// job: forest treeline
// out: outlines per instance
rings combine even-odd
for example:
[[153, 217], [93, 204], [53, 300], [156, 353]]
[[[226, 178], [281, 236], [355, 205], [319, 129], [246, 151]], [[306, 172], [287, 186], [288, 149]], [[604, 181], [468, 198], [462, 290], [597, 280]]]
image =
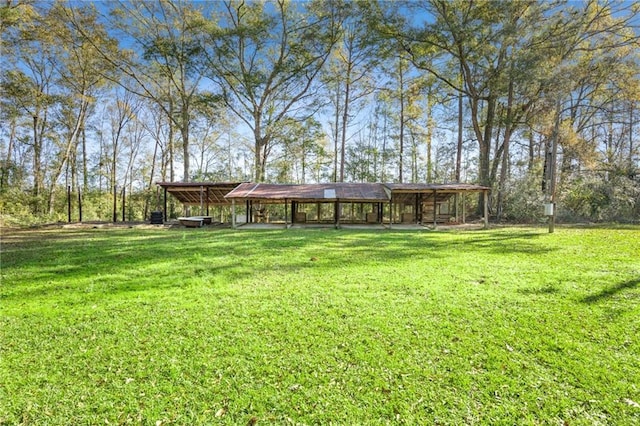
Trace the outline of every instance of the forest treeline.
[[110, 219], [114, 200], [127, 201], [128, 219], [145, 219], [156, 206], [158, 181], [377, 182], [466, 182], [491, 186], [490, 211], [494, 220], [535, 221], [543, 216], [542, 202], [556, 201], [561, 220], [637, 221], [640, 215], [640, 3], [625, 1], [438, 0], [386, 1], [222, 1], [196, 2], [172, 0], [106, 2], [3, 0], [0, 9], [1, 52], [0, 205], [3, 223], [28, 223], [66, 219], [68, 196], [82, 201], [85, 219]]

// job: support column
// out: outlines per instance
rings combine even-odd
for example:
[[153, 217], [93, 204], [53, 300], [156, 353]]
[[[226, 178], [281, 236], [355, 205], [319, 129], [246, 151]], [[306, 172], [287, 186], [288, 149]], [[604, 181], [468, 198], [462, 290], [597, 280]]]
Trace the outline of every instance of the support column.
[[483, 192], [484, 200], [484, 227], [485, 229], [489, 227], [489, 218], [488, 199], [488, 190], [484, 190]]
[[297, 203], [296, 201], [292, 201], [291, 204], [291, 223], [292, 225], [295, 224], [295, 216], [297, 212]]
[[462, 193], [462, 207], [461, 205], [462, 216], [461, 220], [463, 224], [466, 224], [466, 194], [464, 193]]
[[247, 224], [252, 222], [252, 202], [248, 200], [245, 204], [246, 213], [245, 216], [245, 223], [247, 223]]
[[204, 211], [204, 188], [201, 184], [200, 189], [200, 215], [203, 215]]
[[454, 201], [455, 217], [455, 221], [456, 223], [460, 223], [459, 216], [459, 193], [455, 193], [454, 196]]
[[436, 228], [437, 226], [437, 190], [433, 190], [433, 199], [434, 197], [433, 204], [433, 227]]
[[[164, 222], [166, 222], [168, 218], [167, 209], [167, 187], [164, 187], [164, 198], [163, 202], [164, 206]], [[114, 220], [115, 222], [115, 219]]]
[[235, 199], [232, 199], [231, 213], [232, 217], [232, 228], [236, 229], [236, 214], [235, 203]]
[[209, 205], [209, 198], [210, 200], [209, 193], [209, 188], [207, 185], [206, 190], [206, 215], [209, 216], [210, 216]]
[[285, 221], [285, 229], [288, 228], [288, 201], [285, 197], [285, 215], [284, 213]]

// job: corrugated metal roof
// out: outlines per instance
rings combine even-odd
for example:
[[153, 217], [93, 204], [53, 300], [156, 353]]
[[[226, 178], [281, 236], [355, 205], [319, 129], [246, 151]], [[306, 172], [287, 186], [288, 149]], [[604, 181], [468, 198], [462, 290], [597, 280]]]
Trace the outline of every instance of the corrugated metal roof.
[[331, 202], [335, 201], [350, 202], [387, 202], [392, 195], [422, 193], [428, 195], [434, 191], [441, 195], [459, 192], [478, 192], [490, 189], [483, 186], [468, 184], [457, 184], [367, 183], [331, 183], [309, 184], [275, 184], [247, 182], [243, 183], [231, 182], [159, 182], [158, 185], [164, 188], [181, 202], [186, 205], [228, 205], [233, 200], [260, 200], [264, 202], [280, 202], [286, 200], [305, 202]]
[[415, 193], [431, 191], [446, 192], [478, 192], [491, 189], [489, 187], [471, 184], [461, 183], [439, 184], [417, 183], [385, 183], [384, 185], [394, 192], [411, 192]]
[[341, 183], [307, 184], [290, 185], [284, 184], [244, 183], [226, 195], [226, 199], [266, 200], [288, 200], [306, 202], [322, 202], [339, 201], [350, 202], [388, 202], [389, 198], [382, 184], [370, 183]]
[[230, 201], [225, 198], [228, 193], [240, 184], [237, 182], [158, 182], [157, 185], [164, 188], [184, 205], [200, 205], [201, 203], [205, 205], [229, 205]]

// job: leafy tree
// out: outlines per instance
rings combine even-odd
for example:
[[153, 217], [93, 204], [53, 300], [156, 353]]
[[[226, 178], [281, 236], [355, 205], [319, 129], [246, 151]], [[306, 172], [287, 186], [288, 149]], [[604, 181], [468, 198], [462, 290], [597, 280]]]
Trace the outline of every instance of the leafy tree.
[[219, 25], [209, 20], [205, 22], [204, 44], [207, 48], [207, 64], [210, 70], [209, 78], [216, 83], [222, 92], [226, 104], [251, 131], [254, 139], [255, 177], [257, 181], [264, 181], [268, 156], [274, 142], [274, 136], [282, 121], [294, 117], [302, 121], [313, 113], [308, 107], [313, 94], [313, 84], [326, 61], [336, 40], [337, 28], [340, 18], [338, 6], [333, 2], [312, 1], [305, 4], [280, 0], [267, 3], [231, 1], [214, 4], [220, 8], [209, 12], [211, 19], [220, 15]]
[[[343, 182], [345, 178], [345, 158], [348, 130], [355, 114], [353, 113], [378, 87], [375, 81], [375, 74], [380, 63], [388, 54], [373, 32], [368, 29], [365, 16], [367, 12], [366, 8], [359, 7], [357, 3], [348, 3], [347, 16], [340, 27], [340, 36], [330, 59], [331, 63], [325, 77], [336, 89], [337, 102], [335, 102], [335, 133], [336, 143], [334, 163], [335, 167], [336, 181]], [[338, 147], [338, 138], [340, 142]]]
[[[84, 141], [81, 136], [85, 127], [90, 108], [95, 101], [98, 90], [108, 82], [103, 76], [110, 76], [113, 70], [110, 63], [104, 59], [97, 49], [115, 52], [115, 41], [109, 38], [103, 26], [97, 22], [97, 15], [94, 6], [80, 7], [72, 10], [60, 3], [55, 3], [46, 15], [49, 31], [53, 37], [52, 46], [56, 60], [55, 65], [58, 78], [56, 82], [61, 100], [61, 106], [58, 120], [64, 130], [64, 138], [61, 142], [50, 181], [49, 198], [48, 202], [49, 214], [53, 213], [55, 188], [65, 166], [71, 166], [71, 172], [76, 175], [76, 155], [79, 143]], [[82, 164], [83, 181], [85, 190], [88, 178], [87, 163], [87, 150], [85, 142], [82, 148], [83, 155]], [[66, 18], [73, 13], [76, 23], [81, 25], [85, 32], [90, 35], [91, 40], [86, 40]], [[72, 178], [72, 185], [77, 182]]]
[[[44, 157], [53, 134], [50, 116], [59, 99], [55, 94], [54, 87], [57, 76], [55, 67], [56, 59], [53, 38], [47, 29], [49, 23], [46, 16], [34, 12], [9, 31], [5, 31], [4, 44], [10, 47], [7, 51], [8, 61], [3, 61], [2, 88], [3, 103], [10, 106], [14, 113], [19, 113], [25, 119], [21, 124], [30, 129], [31, 137], [22, 141], [29, 146], [28, 152], [33, 180], [33, 190], [32, 213], [37, 214], [42, 213], [45, 184], [45, 173], [47, 161]], [[20, 68], [14, 65], [21, 64]]]

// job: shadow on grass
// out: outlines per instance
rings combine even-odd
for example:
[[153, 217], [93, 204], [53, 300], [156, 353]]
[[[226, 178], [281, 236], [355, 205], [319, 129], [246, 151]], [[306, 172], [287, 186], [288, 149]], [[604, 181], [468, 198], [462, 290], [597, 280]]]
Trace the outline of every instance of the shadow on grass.
[[615, 295], [626, 290], [634, 289], [640, 285], [640, 278], [636, 278], [625, 282], [622, 282], [609, 288], [605, 289], [600, 292], [586, 297], [582, 299], [582, 302], [587, 303], [596, 303], [606, 299], [610, 298]]
[[523, 289], [518, 290], [518, 292], [524, 295], [545, 295], [556, 294], [559, 292], [558, 288], [552, 285], [547, 285], [543, 287], [539, 287]]
[[[311, 268], [350, 265], [377, 265], [409, 259], [432, 258], [452, 259], [463, 253], [502, 255], [513, 253], [539, 254], [555, 250], [533, 241], [540, 233], [524, 232], [503, 233], [483, 232], [459, 234], [422, 232], [351, 230], [279, 230], [255, 232], [238, 232], [229, 230], [183, 229], [158, 232], [133, 230], [90, 230], [27, 232], [6, 239], [3, 249], [3, 272], [10, 274], [0, 298], [17, 300], [75, 293], [86, 293], [91, 288], [99, 288], [104, 293], [111, 293], [183, 287], [193, 276], [208, 279], [220, 277], [230, 280], [271, 272], [275, 269], [284, 272], [295, 272]], [[29, 273], [28, 279], [17, 278], [21, 273]]]

